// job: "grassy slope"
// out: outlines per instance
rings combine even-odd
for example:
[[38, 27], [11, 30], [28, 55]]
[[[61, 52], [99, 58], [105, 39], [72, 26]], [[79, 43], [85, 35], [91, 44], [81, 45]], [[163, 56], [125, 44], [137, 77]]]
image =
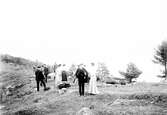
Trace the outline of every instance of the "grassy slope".
[[[167, 95], [166, 91], [167, 87], [165, 84], [151, 84], [141, 83], [143, 84], [138, 84], [130, 86], [104, 86], [100, 84], [99, 85], [99, 89], [102, 93], [99, 95], [88, 95], [87, 93], [85, 97], [80, 97], [78, 94], [78, 90], [77, 86], [74, 86], [67, 90], [67, 92], [63, 94], [59, 94], [57, 90], [53, 88], [45, 93], [42, 89], [40, 92], [35, 92], [29, 95], [23, 96], [25, 97], [21, 100], [16, 102], [12, 104], [10, 109], [8, 112], [13, 114], [24, 113], [37, 114], [42, 115], [40, 114], [47, 115], [75, 115], [77, 111], [78, 111], [83, 107], [88, 107], [92, 106], [94, 107], [93, 112], [94, 110], [97, 115], [124, 115], [124, 114], [128, 115], [130, 114], [134, 115], [138, 114], [141, 115], [148, 114], [146, 115], [152, 114], [165, 115], [167, 111]], [[47, 85], [51, 87], [53, 86], [53, 81], [50, 81]], [[160, 89], [164, 89], [165, 90], [160, 90]]]
[[[11, 56], [7, 55], [3, 56], [5, 55], [1, 56], [0, 67], [1, 65], [0, 78], [0, 99], [0, 103], [4, 105], [9, 108], [13, 106], [11, 105], [14, 104], [18, 102], [24, 98], [24, 96], [28, 95], [32, 93], [33, 93], [34, 89], [34, 78], [33, 73], [34, 75], [32, 68], [35, 63], [31, 61], [22, 58], [18, 58]], [[7, 57], [7, 61], [6, 59]]]
[[[137, 114], [142, 115], [146, 114], [148, 115], [150, 114], [165, 115], [167, 111], [167, 95], [166, 90], [167, 86], [164, 84], [148, 84], [142, 83], [144, 84], [138, 84], [131, 86], [105, 86], [99, 85], [99, 89], [102, 93], [99, 95], [88, 95], [87, 93], [85, 97], [80, 97], [78, 94], [78, 90], [77, 86], [74, 86], [67, 90], [67, 92], [63, 94], [59, 94], [57, 90], [56, 89], [52, 89], [46, 92], [45, 93], [42, 89], [40, 92], [35, 92], [29, 95], [23, 96], [25, 97], [21, 100], [12, 104], [10, 110], [7, 112], [15, 114], [22, 113], [27, 113], [41, 115], [41, 114], [46, 115], [75, 115], [77, 111], [78, 111], [83, 107], [88, 107], [92, 106], [94, 107], [93, 111], [98, 115], [124, 115], [124, 114], [128, 115], [130, 114], [135, 115]], [[50, 81], [47, 85], [51, 87], [53, 86], [53, 81]], [[164, 89], [165, 90], [160, 90], [160, 89]]]
[[[98, 115], [130, 115], [147, 115], [152, 114], [165, 115], [167, 112], [167, 84], [156, 84], [140, 83], [132, 85], [120, 86], [122, 85], [108, 85], [98, 84], [98, 87], [101, 93], [100, 95], [88, 95], [87, 93], [85, 97], [80, 97], [78, 94], [78, 87], [75, 85], [68, 89], [66, 93], [61, 94], [53, 87], [54, 81], [50, 79], [48, 84], [47, 82], [47, 86], [51, 87], [51, 90], [44, 92], [40, 87], [40, 92], [36, 92], [35, 86], [36, 88], [35, 80], [33, 76], [33, 72], [31, 67], [28, 67], [15, 64], [4, 63], [3, 70], [0, 74], [1, 78], [0, 80], [3, 84], [4, 89], [10, 86], [15, 88], [11, 91], [12, 95], [6, 96], [5, 99], [1, 100], [1, 103], [5, 105], [6, 114], [16, 114], [16, 115], [20, 114], [31, 115], [31, 114], [38, 115], [75, 115], [77, 111], [84, 107], [93, 107], [93, 111]], [[22, 83], [23, 85], [18, 85]], [[16, 86], [21, 86], [19, 87], [15, 87]], [[87, 86], [86, 89], [87, 92]]]

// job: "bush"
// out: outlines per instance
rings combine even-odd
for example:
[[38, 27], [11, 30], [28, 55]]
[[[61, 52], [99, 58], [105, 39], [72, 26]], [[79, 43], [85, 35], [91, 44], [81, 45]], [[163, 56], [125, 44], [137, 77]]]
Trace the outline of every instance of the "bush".
[[100, 81], [105, 82], [105, 80], [108, 76], [109, 77], [110, 74], [108, 69], [106, 65], [104, 64], [106, 63], [99, 63], [98, 65], [97, 74], [96, 72], [97, 80]]
[[129, 63], [127, 68], [126, 72], [124, 72], [120, 71], [119, 73], [125, 77], [125, 80], [126, 78], [128, 82], [131, 83], [132, 81], [132, 79], [137, 78], [138, 78], [141, 73], [142, 75], [142, 71], [137, 68], [135, 64], [131, 63]]

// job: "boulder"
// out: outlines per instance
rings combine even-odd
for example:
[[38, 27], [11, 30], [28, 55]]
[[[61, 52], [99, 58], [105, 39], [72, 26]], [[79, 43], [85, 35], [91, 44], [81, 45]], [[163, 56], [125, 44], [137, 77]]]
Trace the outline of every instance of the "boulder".
[[60, 95], [66, 93], [67, 91], [67, 89], [65, 88], [63, 88], [58, 91], [58, 92]]
[[95, 115], [94, 111], [91, 109], [87, 107], [84, 107], [80, 109], [76, 114], [77, 115]]

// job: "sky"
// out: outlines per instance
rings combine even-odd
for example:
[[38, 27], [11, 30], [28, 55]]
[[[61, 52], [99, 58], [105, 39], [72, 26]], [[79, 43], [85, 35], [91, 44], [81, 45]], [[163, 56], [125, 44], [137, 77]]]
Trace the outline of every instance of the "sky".
[[167, 40], [167, 7], [166, 9], [167, 1], [165, 0], [112, 0], [86, 0], [82, 1], [76, 0], [52, 0], [48, 1], [40, 0], [30, 0], [26, 1], [20, 0], [7, 0], [3, 1], [0, 1], [0, 54], [9, 54], [13, 56], [17, 56], [32, 60], [38, 60], [48, 64], [53, 64], [54, 62], [67, 64], [76, 63], [105, 62], [112, 75], [118, 77], [121, 75], [117, 72], [120, 70], [125, 70], [126, 66], [129, 62], [135, 63], [137, 67], [143, 71], [139, 81], [150, 81], [155, 82], [160, 80], [156, 76], [160, 71], [160, 67], [152, 62], [155, 48], [165, 39]]

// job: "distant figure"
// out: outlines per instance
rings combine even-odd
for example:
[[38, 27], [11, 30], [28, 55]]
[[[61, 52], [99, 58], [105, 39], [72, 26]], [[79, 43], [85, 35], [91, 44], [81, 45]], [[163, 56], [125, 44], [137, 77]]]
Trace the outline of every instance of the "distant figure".
[[46, 85], [44, 79], [45, 79], [43, 73], [42, 74], [42, 69], [39, 65], [36, 69], [35, 73], [37, 86], [37, 91], [39, 91], [39, 83], [41, 82], [44, 87], [44, 90], [46, 90]]
[[94, 63], [91, 63], [91, 65], [89, 69], [90, 77], [89, 86], [89, 90], [87, 91], [91, 94], [99, 94], [99, 92], [97, 88], [97, 83], [96, 70], [97, 69]]
[[59, 68], [58, 66], [55, 72], [55, 79], [54, 77], [55, 83], [55, 87], [59, 85], [61, 82], [61, 74], [62, 68], [60, 64]]
[[46, 84], [47, 82], [47, 76], [48, 78], [49, 71], [48, 66], [47, 68], [45, 64], [44, 69], [44, 73]]
[[62, 72], [62, 83], [66, 83], [67, 81], [67, 73], [64, 69]]
[[79, 66], [75, 74], [76, 78], [78, 79], [79, 91], [80, 96], [82, 96], [83, 95], [84, 97], [84, 90], [85, 78], [87, 75], [86, 69], [83, 68], [83, 65], [79, 65]]

